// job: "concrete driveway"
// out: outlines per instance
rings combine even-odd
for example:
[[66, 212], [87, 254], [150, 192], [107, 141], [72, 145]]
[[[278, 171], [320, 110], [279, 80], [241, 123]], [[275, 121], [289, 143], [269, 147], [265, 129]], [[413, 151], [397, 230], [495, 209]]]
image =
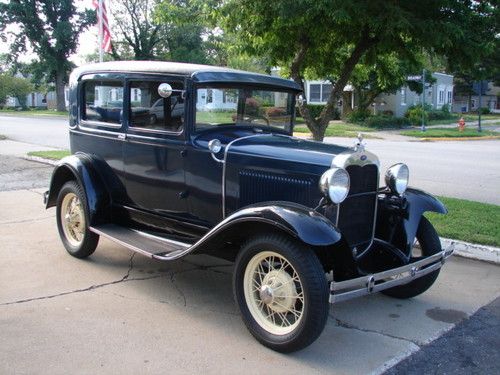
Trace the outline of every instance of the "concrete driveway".
[[435, 286], [425, 294], [411, 300], [398, 300], [380, 295], [349, 301], [332, 307], [329, 320], [321, 337], [310, 347], [300, 352], [289, 355], [278, 354], [258, 344], [245, 329], [232, 298], [230, 264], [207, 256], [194, 256], [182, 261], [163, 263], [132, 254], [118, 245], [102, 240], [95, 254], [87, 260], [79, 260], [68, 255], [59, 240], [55, 223], [55, 209], [45, 210], [42, 204], [41, 190], [0, 191], [0, 250], [3, 262], [0, 280], [0, 373], [100, 374], [119, 373], [127, 374], [148, 373], [252, 373], [301, 374], [308, 373], [353, 374], [379, 373], [449, 329], [500, 294], [500, 273], [497, 266], [454, 257], [444, 268]]

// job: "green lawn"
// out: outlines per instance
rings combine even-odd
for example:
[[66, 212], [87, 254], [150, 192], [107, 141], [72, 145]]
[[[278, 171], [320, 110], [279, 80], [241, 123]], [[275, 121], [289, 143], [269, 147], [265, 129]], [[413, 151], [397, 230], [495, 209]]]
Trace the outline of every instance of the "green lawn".
[[466, 128], [463, 132], [459, 132], [458, 128], [429, 128], [424, 132], [416, 129], [403, 131], [399, 134], [407, 136], [422, 138], [451, 138], [472, 137], [495, 136], [500, 136], [499, 132], [484, 130], [479, 133], [476, 128]]
[[[329, 125], [325, 132], [325, 136], [346, 137], [356, 137], [359, 132], [366, 133], [374, 133], [377, 129], [349, 123], [338, 122]], [[294, 126], [294, 132], [301, 133], [310, 133], [309, 129], [304, 125]], [[376, 138], [378, 137], [368, 134], [363, 134], [365, 138]]]
[[68, 112], [64, 112], [51, 110], [38, 110], [30, 109], [22, 111], [20, 111], [9, 109], [0, 109], [0, 114], [20, 115], [23, 116], [48, 116], [46, 115], [55, 116], [68, 117]]
[[449, 211], [447, 215], [443, 215], [435, 213], [426, 213], [425, 216], [432, 222], [440, 236], [452, 239], [462, 240], [468, 242], [500, 247], [500, 206], [452, 198], [438, 197], [447, 207]]
[[56, 150], [52, 151], [37, 151], [29, 152], [28, 155], [30, 156], [34, 156], [55, 160], [59, 160], [71, 154], [69, 150]]

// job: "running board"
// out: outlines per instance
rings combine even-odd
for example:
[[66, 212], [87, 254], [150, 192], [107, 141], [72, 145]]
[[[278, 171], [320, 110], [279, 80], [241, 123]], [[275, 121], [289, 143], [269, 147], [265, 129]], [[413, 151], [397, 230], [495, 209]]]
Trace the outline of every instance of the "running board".
[[102, 225], [90, 227], [89, 230], [95, 233], [132, 250], [148, 257], [160, 260], [170, 260], [177, 259], [186, 253], [191, 248], [191, 244], [185, 243], [156, 236], [137, 230], [132, 229], [113, 224], [104, 224]]

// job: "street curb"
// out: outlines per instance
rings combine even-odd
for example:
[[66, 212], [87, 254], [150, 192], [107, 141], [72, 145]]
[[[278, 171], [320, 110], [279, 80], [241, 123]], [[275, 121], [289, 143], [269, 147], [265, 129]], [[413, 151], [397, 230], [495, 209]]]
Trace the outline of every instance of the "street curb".
[[483, 261], [495, 264], [500, 264], [500, 248], [495, 247], [491, 246], [481, 245], [469, 243], [462, 241], [444, 238], [441, 238], [441, 244], [443, 249], [445, 248], [452, 247], [454, 250], [454, 254], [461, 257]]
[[455, 137], [457, 138], [450, 137], [446, 137], [438, 138], [440, 137], [419, 138], [418, 140], [422, 142], [428, 142], [449, 141], [461, 141], [482, 140], [491, 140], [500, 139], [500, 136], [485, 136], [483, 137]]
[[24, 156], [23, 159], [37, 162], [50, 165], [55, 166], [58, 164], [58, 161], [56, 160], [44, 158], [36, 156], [32, 156], [26, 155], [28, 156]]

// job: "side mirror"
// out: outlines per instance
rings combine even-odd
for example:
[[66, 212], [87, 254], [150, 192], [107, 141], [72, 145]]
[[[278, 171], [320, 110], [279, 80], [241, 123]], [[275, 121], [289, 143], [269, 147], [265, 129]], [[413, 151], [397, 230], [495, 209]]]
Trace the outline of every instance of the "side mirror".
[[298, 94], [296, 99], [298, 104], [301, 105], [305, 104], [306, 100], [302, 94]]
[[172, 94], [173, 90], [170, 84], [166, 83], [161, 83], [158, 87], [158, 93], [161, 97], [166, 98], [170, 97]]

